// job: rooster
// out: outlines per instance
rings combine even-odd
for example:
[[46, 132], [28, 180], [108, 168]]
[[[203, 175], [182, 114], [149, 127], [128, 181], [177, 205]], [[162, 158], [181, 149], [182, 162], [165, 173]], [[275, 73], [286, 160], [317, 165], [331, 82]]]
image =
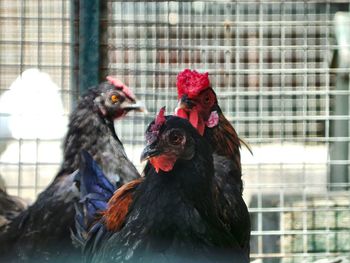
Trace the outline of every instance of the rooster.
[[[174, 116], [164, 116], [165, 107], [161, 109], [155, 120], [149, 126], [146, 132], [147, 144], [141, 155], [141, 160], [149, 160], [150, 166], [143, 178], [135, 180], [119, 188], [110, 199], [105, 210], [101, 213], [100, 218], [91, 228], [88, 234], [78, 235], [83, 241], [86, 262], [196, 262], [248, 262], [248, 259], [234, 237], [229, 233], [216, 215], [215, 204], [211, 185], [214, 174], [213, 159], [210, 145], [192, 126], [187, 120]], [[96, 194], [90, 194], [87, 196], [96, 196]], [[104, 197], [100, 193], [97, 196]], [[103, 193], [112, 192], [107, 190]], [[105, 189], [109, 189], [108, 184]]]
[[71, 114], [67, 133], [64, 143], [64, 159], [60, 169], [53, 181], [38, 197], [34, 204], [14, 219], [10, 224], [3, 226], [0, 230], [0, 257], [5, 258], [9, 262], [15, 262], [31, 260], [35, 262], [54, 261], [61, 262], [68, 257], [74, 259], [75, 252], [73, 248], [70, 236], [70, 229], [74, 227], [74, 202], [78, 199], [79, 193], [74, 181], [75, 171], [79, 168], [80, 150], [89, 151], [97, 162], [102, 168], [111, 183], [119, 185], [137, 178], [140, 176], [137, 170], [127, 157], [122, 144], [115, 133], [114, 120], [119, 119], [132, 110], [141, 111], [142, 107], [136, 103], [136, 98], [129, 88], [118, 80], [108, 77], [108, 81], [101, 84], [89, 90], [79, 101], [76, 108]]
[[192, 125], [197, 129], [200, 134], [204, 136], [213, 148], [214, 154], [213, 153], [215, 174], [212, 187], [216, 200], [215, 205], [222, 221], [230, 232], [236, 237], [241, 247], [245, 250], [247, 255], [249, 255], [250, 245], [250, 218], [247, 207], [242, 197], [243, 188], [240, 151], [241, 141], [233, 127], [223, 114], [218, 102], [217, 97], [211, 86], [208, 73], [200, 73], [194, 70], [186, 69], [177, 75], [177, 84], [179, 104], [176, 110], [176, 115], [189, 120]]

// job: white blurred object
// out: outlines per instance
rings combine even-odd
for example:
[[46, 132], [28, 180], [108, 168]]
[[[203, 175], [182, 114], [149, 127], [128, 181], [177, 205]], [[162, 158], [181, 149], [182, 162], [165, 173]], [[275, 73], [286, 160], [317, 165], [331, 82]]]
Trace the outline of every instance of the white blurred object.
[[[3, 176], [4, 182], [0, 183], [0, 187], [21, 185], [17, 186], [21, 188], [23, 183], [28, 181], [33, 187], [30, 193], [25, 193], [25, 190], [21, 191], [20, 196], [32, 199], [35, 197], [34, 184], [34, 180], [43, 181], [50, 181], [56, 170], [51, 171], [47, 174], [41, 175], [41, 171], [46, 167], [52, 168], [52, 164], [56, 164], [61, 162], [62, 156], [61, 141], [66, 132], [68, 119], [64, 114], [64, 110], [59, 87], [53, 81], [49, 75], [36, 69], [28, 69], [21, 74], [2, 95], [0, 99], [0, 177]], [[34, 170], [36, 174], [33, 177], [33, 164], [36, 168]], [[14, 167], [20, 163], [23, 164], [18, 168]]]
[[37, 69], [28, 69], [21, 74], [11, 85], [7, 91], [0, 97], [0, 109], [1, 119], [0, 136], [18, 139], [57, 139], [62, 138], [65, 133], [67, 124], [67, 119], [64, 115], [64, 111], [61, 96], [59, 92], [59, 87], [55, 84], [47, 73], [42, 72]]
[[[346, 12], [337, 12], [334, 18], [335, 22], [335, 26], [334, 28], [335, 34], [339, 48], [338, 49], [339, 54], [338, 55], [339, 59], [337, 67], [340, 68], [346, 68], [350, 67], [350, 33], [349, 35], [350, 29], [350, 13]], [[342, 74], [346, 74], [345, 72]]]

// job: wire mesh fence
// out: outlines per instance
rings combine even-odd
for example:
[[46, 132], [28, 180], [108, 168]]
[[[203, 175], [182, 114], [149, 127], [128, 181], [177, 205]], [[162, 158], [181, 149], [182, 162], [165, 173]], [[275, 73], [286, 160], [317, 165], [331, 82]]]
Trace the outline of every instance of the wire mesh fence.
[[[332, 258], [350, 253], [350, 235], [349, 228], [350, 212], [348, 158], [349, 137], [347, 133], [337, 134], [332, 127], [341, 121], [344, 127], [349, 128], [349, 113], [346, 106], [349, 100], [349, 86], [340, 91], [336, 86], [339, 73], [349, 77], [349, 67], [330, 67], [334, 52], [340, 48], [335, 38], [334, 17], [337, 11], [349, 11], [350, 1], [159, 1], [155, 2], [139, 1], [126, 2], [120, 1], [108, 1], [108, 12], [102, 15], [106, 31], [100, 48], [106, 53], [101, 69], [103, 75], [114, 74], [124, 79], [146, 103], [151, 114], [143, 120], [132, 118], [125, 121], [118, 131], [127, 147], [131, 148], [130, 153], [135, 153], [142, 145], [145, 126], [160, 107], [166, 105], [170, 113], [176, 103], [176, 74], [185, 68], [208, 71], [223, 110], [242, 138], [246, 139], [253, 147], [254, 156], [243, 150], [243, 169], [245, 185], [245, 198], [249, 206], [253, 224], [251, 258], [267, 262], [310, 262], [328, 257]], [[339, 97], [343, 98], [343, 112], [336, 114], [335, 105], [339, 104]], [[337, 141], [345, 148], [339, 152]]]
[[[209, 72], [212, 84], [218, 96], [220, 106], [241, 137], [252, 145], [254, 156], [242, 148], [243, 176], [245, 183], [244, 197], [251, 213], [252, 223], [251, 259], [261, 262], [308, 262], [350, 254], [349, 135], [349, 85], [350, 67], [342, 65], [336, 58], [340, 47], [336, 37], [335, 15], [338, 11], [349, 12], [350, 2], [345, 0], [329, 1], [111, 1], [103, 1], [100, 17], [101, 33], [100, 53], [101, 59], [100, 76], [114, 75], [126, 82], [145, 103], [150, 113], [146, 116], [132, 115], [116, 125], [117, 131], [134, 163], [139, 165], [139, 155], [144, 141], [143, 134], [146, 126], [160, 107], [166, 105], [169, 114], [175, 107], [177, 98], [175, 85], [177, 73], [186, 67]], [[69, 57], [71, 41], [69, 18], [72, 1], [42, 1], [0, 1], [1, 90], [3, 94], [22, 71], [32, 66], [47, 72], [58, 86], [65, 114], [70, 112], [71, 101], [74, 96], [69, 80], [72, 73]], [[1, 173], [12, 193], [24, 196], [33, 196], [48, 183], [60, 160], [47, 144], [59, 144], [60, 139], [20, 139], [9, 136], [2, 138], [2, 142], [13, 142], [16, 156], [9, 161], [1, 153]], [[32, 159], [26, 159], [26, 150]]]
[[57, 1], [5, 0], [0, 2], [0, 142], [0, 173], [9, 193], [31, 199], [50, 182], [58, 167], [61, 157], [60, 146], [65, 127], [64, 122], [71, 109], [73, 95], [70, 85], [70, 77], [71, 73], [70, 64], [70, 0]]

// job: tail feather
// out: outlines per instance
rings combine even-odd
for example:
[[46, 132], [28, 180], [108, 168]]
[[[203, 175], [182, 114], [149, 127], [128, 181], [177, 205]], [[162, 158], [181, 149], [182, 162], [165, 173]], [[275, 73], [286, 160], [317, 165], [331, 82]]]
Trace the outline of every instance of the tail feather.
[[80, 189], [80, 201], [75, 204], [76, 215], [75, 218], [75, 224], [76, 232], [71, 231], [71, 237], [74, 245], [85, 249], [89, 239], [99, 228], [96, 223], [101, 216], [101, 212], [107, 208], [107, 204], [109, 200], [113, 195], [116, 188], [105, 176], [101, 169], [88, 152], [82, 150], [79, 171], [74, 178]]
[[246, 141], [241, 138], [239, 138], [239, 140], [247, 149], [250, 153], [252, 155], [254, 155], [251, 147]]

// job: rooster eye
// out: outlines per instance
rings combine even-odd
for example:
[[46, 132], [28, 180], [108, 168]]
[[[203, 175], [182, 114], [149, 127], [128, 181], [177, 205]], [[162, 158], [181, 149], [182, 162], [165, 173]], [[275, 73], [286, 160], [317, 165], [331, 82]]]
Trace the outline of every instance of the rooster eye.
[[174, 131], [175, 132], [171, 132], [169, 136], [170, 142], [171, 144], [176, 145], [180, 144], [183, 140], [183, 135], [178, 132]]
[[118, 95], [113, 94], [110, 98], [112, 103], [115, 103], [119, 101], [119, 99]]
[[209, 95], [204, 97], [204, 102], [205, 104], [209, 104], [210, 102], [210, 96]]

